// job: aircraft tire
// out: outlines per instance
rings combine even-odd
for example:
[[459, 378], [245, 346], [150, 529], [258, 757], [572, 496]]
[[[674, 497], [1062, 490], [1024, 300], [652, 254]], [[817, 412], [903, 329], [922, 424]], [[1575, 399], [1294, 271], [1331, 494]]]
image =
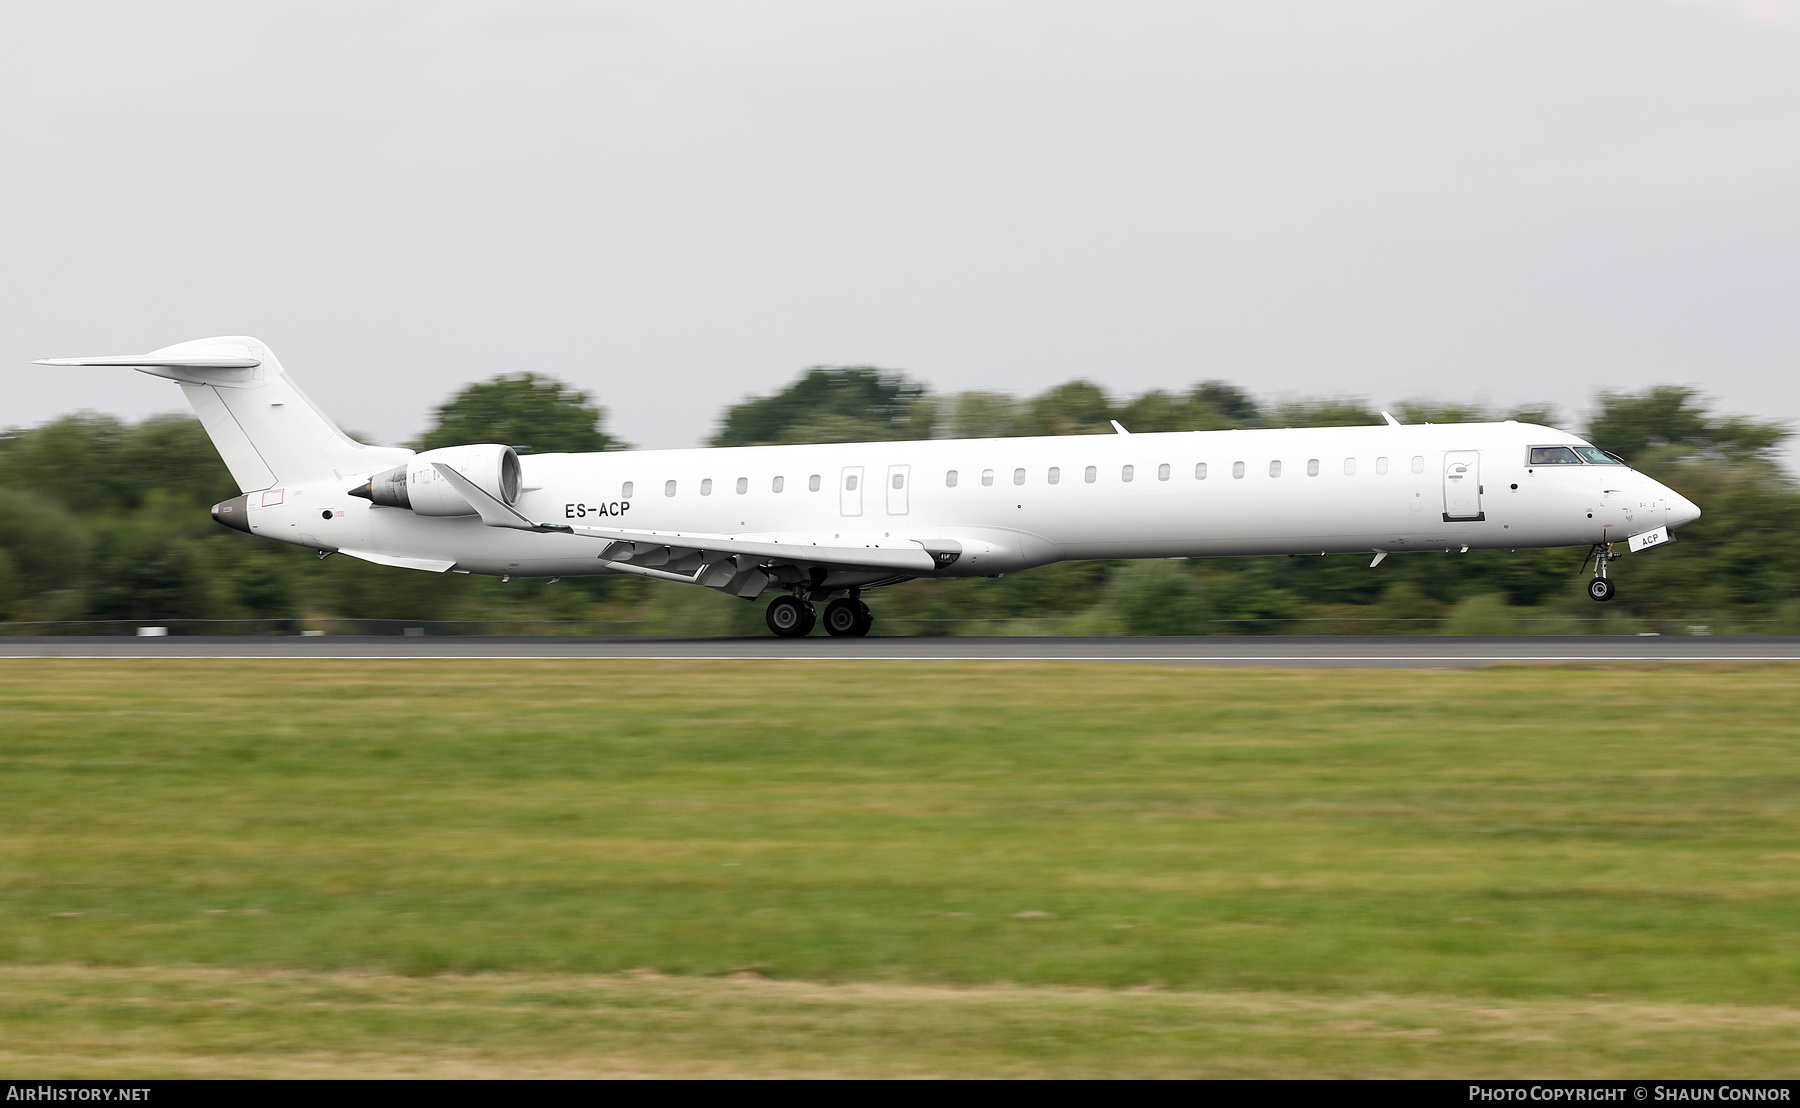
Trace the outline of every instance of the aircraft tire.
[[1617, 591], [1609, 578], [1594, 578], [1588, 583], [1587, 592], [1591, 599], [1597, 602], [1611, 601]]
[[771, 632], [779, 637], [805, 637], [813, 628], [818, 617], [811, 605], [791, 596], [778, 596], [769, 604], [765, 614], [765, 622]]
[[846, 597], [832, 601], [826, 607], [822, 618], [827, 634], [833, 637], [858, 637], [866, 633], [867, 627], [866, 606]]
[[867, 635], [872, 627], [873, 621], [873, 615], [867, 604], [859, 599], [855, 602], [860, 616], [860, 620], [857, 628], [852, 634], [857, 637], [862, 637]]

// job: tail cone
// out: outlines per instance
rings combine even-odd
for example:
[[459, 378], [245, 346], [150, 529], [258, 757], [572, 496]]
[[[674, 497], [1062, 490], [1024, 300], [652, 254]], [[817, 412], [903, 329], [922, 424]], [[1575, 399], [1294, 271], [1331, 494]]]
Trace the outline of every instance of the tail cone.
[[247, 495], [240, 495], [214, 505], [211, 510], [212, 518], [219, 524], [251, 534], [247, 516]]

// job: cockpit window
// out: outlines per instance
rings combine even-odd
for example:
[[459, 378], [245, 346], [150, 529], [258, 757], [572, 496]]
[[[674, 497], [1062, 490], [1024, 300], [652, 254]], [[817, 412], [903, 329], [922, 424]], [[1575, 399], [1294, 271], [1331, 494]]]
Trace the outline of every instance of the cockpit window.
[[1574, 449], [1566, 446], [1555, 446], [1551, 447], [1531, 447], [1529, 454], [1529, 464], [1534, 466], [1541, 465], [1579, 465], [1582, 461]]
[[1624, 461], [1607, 452], [1595, 447], [1585, 446], [1573, 448], [1588, 464], [1605, 465], [1624, 465]]

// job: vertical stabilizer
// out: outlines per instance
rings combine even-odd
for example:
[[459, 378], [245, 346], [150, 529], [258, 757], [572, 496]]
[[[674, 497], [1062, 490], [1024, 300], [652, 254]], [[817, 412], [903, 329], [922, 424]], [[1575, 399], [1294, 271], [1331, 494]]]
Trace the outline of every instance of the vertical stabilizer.
[[237, 483], [246, 492], [282, 485], [351, 476], [393, 466], [414, 453], [408, 449], [369, 446], [353, 441], [290, 380], [272, 351], [255, 337], [237, 336], [193, 340], [141, 355], [42, 360], [46, 365], [127, 367], [177, 381]]

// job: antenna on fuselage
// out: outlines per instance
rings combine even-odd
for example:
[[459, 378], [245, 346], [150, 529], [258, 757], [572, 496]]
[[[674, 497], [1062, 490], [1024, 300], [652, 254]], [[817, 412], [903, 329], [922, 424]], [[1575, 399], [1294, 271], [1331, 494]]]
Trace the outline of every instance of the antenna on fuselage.
[[1381, 411], [1380, 414], [1387, 425], [1397, 427], [1404, 425], [1387, 411]]

